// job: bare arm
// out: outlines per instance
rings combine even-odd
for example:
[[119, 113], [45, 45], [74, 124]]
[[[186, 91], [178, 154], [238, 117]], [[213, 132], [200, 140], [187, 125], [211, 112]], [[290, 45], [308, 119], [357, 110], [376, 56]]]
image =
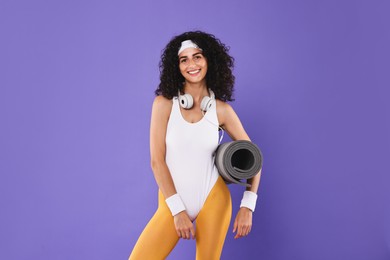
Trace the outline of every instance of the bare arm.
[[[158, 95], [155, 99], [153, 104], [150, 128], [150, 143], [151, 165], [156, 182], [164, 197], [166, 199], [177, 193], [172, 177], [165, 160], [166, 154], [166, 145], [165, 141], [167, 128], [169, 117], [172, 107], [172, 101]], [[186, 211], [185, 210], [174, 215], [173, 219], [178, 237], [185, 239], [195, 238], [195, 229]]]
[[167, 198], [177, 193], [170, 173], [165, 160], [166, 150], [165, 139], [167, 126], [172, 105], [171, 101], [161, 96], [155, 98], [152, 109], [150, 128], [150, 143], [151, 165], [157, 184], [166, 199]]
[[[218, 101], [217, 111], [218, 115], [218, 118], [222, 128], [226, 131], [233, 140], [246, 140], [251, 141], [244, 128], [239, 118], [233, 109], [230, 105], [221, 101]], [[257, 193], [260, 181], [261, 175], [261, 169], [258, 174], [251, 178], [246, 181], [252, 186], [246, 189], [248, 190]]]
[[[218, 118], [221, 125], [226, 131], [233, 140], [246, 140], [251, 141], [244, 128], [239, 118], [233, 109], [230, 105], [221, 101], [216, 101], [218, 102], [217, 109]], [[250, 232], [252, 227], [252, 212], [249, 208], [245, 207], [241, 207], [236, 216], [233, 227], [233, 233], [237, 231], [235, 239], [247, 236]], [[261, 175], [261, 171], [253, 177], [246, 181], [252, 186], [247, 188], [247, 190], [256, 193], [258, 189], [260, 181]]]

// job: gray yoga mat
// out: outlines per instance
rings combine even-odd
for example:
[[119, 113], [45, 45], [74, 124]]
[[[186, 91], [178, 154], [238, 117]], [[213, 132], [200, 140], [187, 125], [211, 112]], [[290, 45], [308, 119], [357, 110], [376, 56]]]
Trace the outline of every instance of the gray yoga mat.
[[250, 184], [245, 183], [239, 181], [249, 179], [255, 176], [261, 170], [263, 162], [263, 158], [262, 153], [256, 144], [249, 141], [242, 140], [225, 143], [219, 145], [216, 151], [215, 160], [215, 164], [220, 174], [226, 183], [234, 183], [250, 187]]

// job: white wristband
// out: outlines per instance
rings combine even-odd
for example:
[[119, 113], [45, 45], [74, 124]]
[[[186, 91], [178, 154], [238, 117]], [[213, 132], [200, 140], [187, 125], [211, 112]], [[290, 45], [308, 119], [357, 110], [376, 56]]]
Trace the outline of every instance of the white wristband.
[[257, 198], [257, 194], [255, 192], [249, 191], [245, 191], [243, 197], [241, 201], [240, 208], [242, 207], [246, 207], [250, 209], [253, 213], [254, 212], [256, 204]]
[[185, 210], [185, 207], [183, 202], [179, 194], [177, 193], [176, 193], [165, 200], [172, 214], [172, 216], [174, 216], [180, 212]]

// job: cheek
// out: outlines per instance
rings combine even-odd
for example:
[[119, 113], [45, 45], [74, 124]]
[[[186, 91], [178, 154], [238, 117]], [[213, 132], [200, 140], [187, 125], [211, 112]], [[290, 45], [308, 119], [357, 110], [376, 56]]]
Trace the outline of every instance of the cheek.
[[205, 59], [203, 63], [202, 61], [202, 65], [203, 69], [207, 70], [208, 66], [207, 62]]
[[184, 66], [179, 65], [179, 69], [181, 74], [184, 75], [185, 74], [185, 70]]
[[203, 66], [203, 70], [206, 75], [208, 68], [207, 63]]

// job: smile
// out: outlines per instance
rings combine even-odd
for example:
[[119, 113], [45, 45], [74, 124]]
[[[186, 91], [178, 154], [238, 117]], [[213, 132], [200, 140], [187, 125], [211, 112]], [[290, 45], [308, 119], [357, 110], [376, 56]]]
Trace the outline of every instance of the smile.
[[195, 75], [199, 73], [200, 71], [200, 69], [196, 70], [189, 71], [187, 72], [191, 75]]

